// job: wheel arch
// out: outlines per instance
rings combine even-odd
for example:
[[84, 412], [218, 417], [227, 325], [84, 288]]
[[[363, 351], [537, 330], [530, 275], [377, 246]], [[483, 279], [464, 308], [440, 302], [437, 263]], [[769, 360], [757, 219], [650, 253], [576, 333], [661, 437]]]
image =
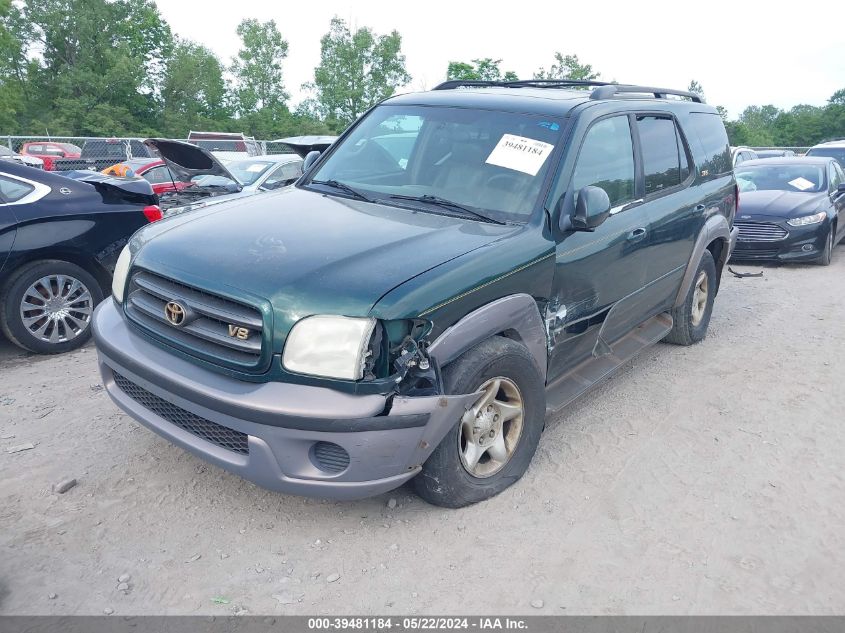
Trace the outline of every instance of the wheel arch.
[[445, 366], [466, 351], [493, 336], [502, 336], [518, 342], [527, 348], [541, 377], [545, 382], [547, 365], [547, 341], [544, 323], [535, 299], [529, 295], [520, 293], [500, 298], [470, 312], [444, 331], [431, 345], [428, 350], [429, 355], [437, 361], [440, 366]]
[[730, 251], [731, 227], [726, 217], [722, 215], [715, 215], [707, 220], [698, 235], [691, 254], [673, 307], [679, 307], [684, 301], [694, 280], [695, 273], [704, 251], [709, 251], [713, 257], [717, 271], [716, 290], [718, 290], [722, 272], [726, 264]]
[[111, 295], [111, 276], [105, 268], [92, 256], [75, 251], [65, 249], [48, 251], [39, 249], [39, 250], [11, 254], [5, 264], [0, 286], [7, 284], [21, 268], [40, 262], [55, 261], [62, 261], [78, 266], [93, 276], [98, 283], [104, 296]]

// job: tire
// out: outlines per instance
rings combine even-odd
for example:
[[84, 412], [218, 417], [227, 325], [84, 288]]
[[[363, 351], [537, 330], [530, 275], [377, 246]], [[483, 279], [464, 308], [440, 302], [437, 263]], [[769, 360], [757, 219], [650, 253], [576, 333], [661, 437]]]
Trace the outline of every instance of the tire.
[[[412, 481], [417, 493], [431, 504], [452, 508], [459, 508], [493, 497], [518, 480], [525, 472], [536, 450], [544, 424], [545, 412], [545, 385], [532, 357], [523, 345], [502, 337], [492, 337], [466, 352], [444, 369], [443, 376], [447, 393], [454, 394], [472, 393], [485, 384], [489, 394], [495, 391], [492, 403], [477, 410], [478, 403], [454, 425], [424, 464], [421, 473]], [[488, 443], [472, 471], [466, 460], [471, 458], [465, 433], [477, 434], [479, 444], [473, 444], [480, 450], [482, 440]], [[521, 401], [521, 414], [507, 421], [496, 422], [513, 414]], [[500, 462], [491, 456], [504, 450], [508, 457]]]
[[[94, 307], [104, 299], [101, 287], [92, 275], [77, 265], [59, 260], [44, 260], [26, 265], [14, 272], [0, 292], [0, 328], [11, 342], [26, 350], [41, 354], [57, 354], [75, 349], [86, 343], [91, 338], [91, 321]], [[30, 299], [24, 304], [24, 298]]]
[[[710, 320], [718, 283], [716, 265], [709, 250], [705, 250], [699, 263], [693, 278], [693, 282], [683, 303], [671, 311], [674, 323], [673, 328], [663, 340], [668, 343], [688, 346], [705, 339]], [[701, 291], [706, 287], [706, 297], [701, 297]]]
[[825, 243], [825, 247], [820, 256], [816, 261], [817, 264], [821, 266], [829, 266], [831, 263], [835, 240], [835, 227], [831, 224]]

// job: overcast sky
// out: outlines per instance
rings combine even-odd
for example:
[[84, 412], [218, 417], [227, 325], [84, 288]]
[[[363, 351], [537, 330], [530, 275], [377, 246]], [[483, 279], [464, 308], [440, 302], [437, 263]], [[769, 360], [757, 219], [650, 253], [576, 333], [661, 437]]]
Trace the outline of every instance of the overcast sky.
[[368, 26], [379, 34], [398, 30], [412, 83], [401, 91], [427, 90], [444, 79], [448, 62], [487, 57], [502, 58], [502, 70], [513, 70], [522, 78], [531, 78], [538, 67], [551, 65], [555, 51], [575, 54], [601, 72], [601, 79], [685, 89], [693, 78], [703, 86], [708, 103], [725, 106], [733, 119], [748, 105], [773, 104], [785, 110], [799, 103], [823, 105], [836, 90], [845, 87], [845, 38], [842, 28], [845, 6], [840, 0], [797, 3], [742, 0], [679, 1], [669, 2], [652, 0], [628, 1], [546, 2], [523, 0], [516, 2], [469, 2], [430, 0], [412, 2], [321, 0], [156, 0], [160, 11], [177, 35], [206, 45], [227, 63], [240, 47], [235, 27], [243, 18], [274, 19], [291, 48], [284, 66], [285, 83], [296, 104], [302, 97], [301, 83], [311, 80], [320, 55], [319, 39], [328, 31], [330, 19], [336, 14], [354, 26]]

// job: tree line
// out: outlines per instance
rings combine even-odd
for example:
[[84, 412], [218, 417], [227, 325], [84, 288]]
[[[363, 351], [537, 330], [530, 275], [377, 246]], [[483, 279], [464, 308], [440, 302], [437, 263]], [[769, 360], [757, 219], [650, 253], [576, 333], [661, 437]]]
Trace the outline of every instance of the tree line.
[[[291, 50], [274, 20], [243, 19], [235, 30], [241, 45], [232, 60], [222, 60], [204, 45], [176, 36], [151, 0], [0, 0], [0, 133], [93, 136], [158, 135], [183, 139], [190, 129], [238, 131], [260, 138], [271, 139], [296, 134], [338, 133], [370, 107], [411, 82], [398, 31], [380, 35], [365, 27], [354, 29], [335, 16], [321, 40], [321, 54], [312, 79], [301, 87], [306, 98], [294, 106], [284, 80], [283, 66]], [[825, 106], [798, 105], [787, 111], [770, 106], [750, 106], [734, 121], [721, 109], [732, 144], [802, 146], [845, 135], [845, 89], [837, 91]], [[516, 72], [502, 69], [500, 59], [480, 58], [467, 61], [449, 61], [445, 74], [448, 80], [516, 80]], [[539, 67], [533, 78], [599, 80], [601, 73], [574, 55], [557, 52], [549, 67]], [[693, 80], [688, 89], [703, 94], [701, 86]]]

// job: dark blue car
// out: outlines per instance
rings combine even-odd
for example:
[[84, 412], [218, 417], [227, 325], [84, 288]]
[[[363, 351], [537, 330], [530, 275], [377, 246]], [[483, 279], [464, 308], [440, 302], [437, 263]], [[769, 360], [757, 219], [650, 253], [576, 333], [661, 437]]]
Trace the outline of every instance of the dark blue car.
[[766, 260], [786, 262], [813, 262], [823, 265], [830, 265], [833, 248], [845, 235], [843, 216], [845, 209], [845, 174], [835, 159], [823, 157], [787, 157], [746, 161], [734, 171], [740, 191], [737, 217], [734, 225], [739, 228], [739, 236], [732, 260]]
[[91, 337], [90, 324], [94, 308], [110, 291], [111, 277], [117, 257], [130, 236], [140, 227], [162, 217], [150, 183], [142, 179], [119, 179], [92, 172], [79, 172], [68, 177], [5, 161], [0, 164], [0, 329], [10, 341], [27, 350], [39, 353], [58, 353], [79, 347]]

